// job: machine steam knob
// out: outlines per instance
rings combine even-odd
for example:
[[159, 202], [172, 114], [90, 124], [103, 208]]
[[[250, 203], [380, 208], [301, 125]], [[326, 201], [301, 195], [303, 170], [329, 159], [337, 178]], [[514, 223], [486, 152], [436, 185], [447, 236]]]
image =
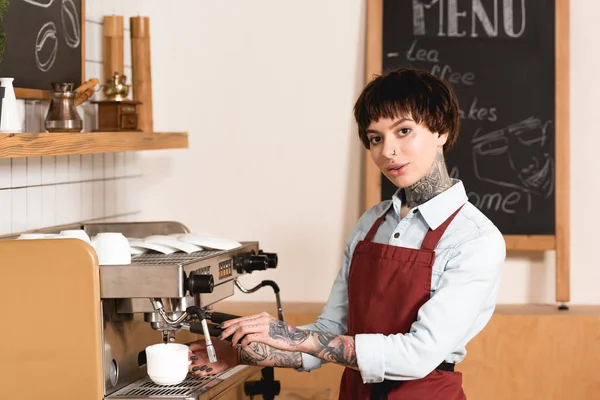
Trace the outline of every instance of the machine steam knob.
[[191, 272], [187, 280], [187, 288], [191, 296], [198, 294], [207, 293], [212, 293], [214, 288], [214, 280], [212, 274], [198, 274]]
[[240, 274], [245, 273], [252, 273], [253, 271], [266, 270], [269, 266], [269, 261], [266, 255], [255, 255], [251, 253], [246, 253], [241, 255], [240, 255], [233, 258], [233, 262], [235, 270]]
[[263, 255], [267, 257], [268, 261], [268, 268], [276, 268], [278, 264], [278, 258], [276, 253], [267, 253], [262, 251], [264, 250], [259, 250], [259, 255]]

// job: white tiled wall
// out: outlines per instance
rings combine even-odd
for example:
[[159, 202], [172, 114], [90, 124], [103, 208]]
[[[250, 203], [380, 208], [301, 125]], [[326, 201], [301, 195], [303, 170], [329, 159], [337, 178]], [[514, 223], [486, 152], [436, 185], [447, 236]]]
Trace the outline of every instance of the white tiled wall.
[[[111, 220], [134, 221], [139, 210], [137, 196], [141, 179], [137, 153], [108, 153], [106, 154], [57, 156], [5, 159], [0, 159], [0, 235], [70, 223], [93, 220]], [[113, 14], [124, 15], [125, 24], [124, 43], [125, 74], [131, 82], [131, 61], [129, 39], [129, 16], [143, 12], [138, 8], [143, 2], [139, 0], [118, 1], [98, 0], [86, 0], [86, 79], [97, 78], [102, 81], [102, 16]], [[18, 101], [26, 132], [42, 131], [43, 121], [48, 105], [30, 101]], [[84, 121], [85, 130], [94, 129], [95, 113], [93, 104], [87, 103], [77, 108]]]

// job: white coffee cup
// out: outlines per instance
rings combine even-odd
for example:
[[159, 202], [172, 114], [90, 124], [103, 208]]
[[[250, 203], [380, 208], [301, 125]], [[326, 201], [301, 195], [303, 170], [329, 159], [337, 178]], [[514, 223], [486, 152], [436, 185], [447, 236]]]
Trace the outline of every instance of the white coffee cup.
[[189, 350], [188, 346], [182, 344], [170, 343], [165, 344], [161, 343], [146, 347], [146, 352], [147, 374], [154, 383], [158, 385], [173, 385], [181, 383], [186, 378], [188, 371], [188, 367], [191, 363], [188, 357]]
[[26, 234], [21, 234], [18, 238], [18, 240], [29, 240], [44, 239], [46, 238], [46, 234], [40, 233], [24, 233]]
[[121, 233], [111, 232], [103, 232], [98, 234], [91, 240], [91, 244], [94, 248], [97, 254], [99, 262], [99, 265], [126, 265], [131, 263], [131, 258], [129, 241]]
[[71, 230], [64, 230], [59, 233], [70, 238], [75, 238], [80, 239], [86, 242], [87, 243], [91, 243], [90, 239], [88, 235], [84, 230], [80, 229], [75, 229]]

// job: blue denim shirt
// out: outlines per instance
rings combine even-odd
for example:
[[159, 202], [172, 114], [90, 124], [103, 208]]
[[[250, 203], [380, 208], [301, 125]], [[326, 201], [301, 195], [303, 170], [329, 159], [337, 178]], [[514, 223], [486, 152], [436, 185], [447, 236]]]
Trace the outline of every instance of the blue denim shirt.
[[[410, 210], [406, 217], [399, 218], [402, 204], [398, 191], [391, 200], [384, 201], [365, 212], [348, 238], [342, 266], [334, 282], [328, 301], [315, 323], [301, 327], [306, 329], [343, 335], [347, 333], [348, 297], [348, 276], [353, 253], [358, 242], [363, 239], [377, 218], [385, 213], [385, 219], [374, 238], [374, 242], [410, 248], [419, 248], [428, 230], [438, 228], [460, 205], [465, 204], [449, 226], [437, 245], [431, 285], [431, 298], [419, 309], [416, 321], [412, 325], [409, 332], [388, 335], [378, 334], [356, 334], [355, 339], [357, 362], [364, 383], [375, 383], [385, 380], [409, 380], [422, 378], [431, 372], [442, 362], [459, 363], [466, 355], [465, 345], [489, 322], [494, 310], [506, 252], [506, 246], [503, 236], [492, 222], [472, 204], [467, 201], [467, 196], [462, 181], [453, 180], [453, 186], [425, 203]], [[307, 354], [302, 354], [303, 367], [299, 370], [308, 371], [320, 367], [322, 360]], [[400, 233], [396, 239], [394, 233]]]

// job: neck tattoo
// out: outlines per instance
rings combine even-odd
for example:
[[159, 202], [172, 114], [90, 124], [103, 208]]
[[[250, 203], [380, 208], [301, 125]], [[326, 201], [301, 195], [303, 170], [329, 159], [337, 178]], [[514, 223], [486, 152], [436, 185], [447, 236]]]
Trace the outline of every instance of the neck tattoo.
[[404, 196], [403, 200], [408, 207], [412, 208], [424, 203], [452, 186], [452, 183], [447, 170], [443, 154], [443, 150], [439, 149], [431, 169], [430, 172], [416, 183], [406, 188], [403, 192]]

